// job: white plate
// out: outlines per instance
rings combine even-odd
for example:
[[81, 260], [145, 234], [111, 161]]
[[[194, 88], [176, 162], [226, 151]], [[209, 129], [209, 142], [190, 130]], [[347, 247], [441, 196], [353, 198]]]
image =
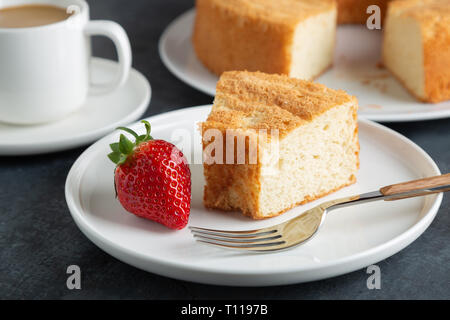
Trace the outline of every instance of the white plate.
[[[416, 100], [385, 70], [377, 67], [380, 60], [381, 42], [381, 32], [369, 30], [363, 26], [347, 25], [338, 27], [337, 42], [333, 68], [315, 80], [335, 89], [343, 89], [358, 97], [360, 106], [359, 115], [372, 120], [390, 122], [434, 119], [450, 117], [450, 101], [434, 104], [421, 103]], [[159, 44], [159, 50], [162, 60], [169, 70], [184, 82], [199, 90], [211, 95], [215, 95], [215, 87], [218, 77], [207, 70], [196, 57], [191, 42], [191, 36], [195, 10], [190, 10], [173, 21], [166, 29], [162, 35]]]
[[[287, 251], [268, 254], [250, 254], [220, 249], [196, 243], [187, 228], [180, 231], [172, 231], [154, 222], [142, 219], [126, 212], [115, 198], [113, 183], [114, 165], [106, 156], [109, 151], [108, 144], [117, 140], [119, 133], [115, 132], [100, 140], [85, 151], [74, 164], [68, 175], [65, 192], [69, 209], [76, 223], [85, 235], [100, 248], [122, 261], [147, 271], [174, 278], [203, 283], [222, 285], [255, 286], [288, 284], [321, 279], [347, 273], [377, 262], [394, 254], [415, 240], [431, 223], [441, 203], [442, 195], [438, 195], [392, 202], [375, 202], [336, 211], [329, 215], [317, 236], [308, 243]], [[295, 208], [278, 217], [261, 221], [254, 221], [238, 213], [226, 213], [205, 209], [202, 204], [203, 184], [202, 165], [191, 165], [192, 179], [192, 207], [189, 225], [237, 230], [258, 228], [282, 222], [325, 200], [374, 190], [381, 186], [403, 181], [439, 174], [439, 170], [431, 158], [414, 143], [390, 129], [367, 120], [360, 120], [361, 165], [356, 184], [312, 203]], [[181, 133], [192, 138], [199, 139], [196, 122], [206, 119], [210, 106], [203, 106], [175, 111], [149, 118], [152, 125], [152, 136], [175, 142]], [[130, 126], [143, 133], [141, 123]], [[183, 149], [189, 160], [193, 153]]]
[[[11, 125], [0, 123], [0, 155], [26, 155], [51, 152], [64, 150], [90, 143], [110, 132], [118, 126], [127, 124], [138, 119], [146, 111], [151, 95], [151, 88], [146, 78], [133, 68], [125, 85], [114, 92], [98, 95], [89, 94], [83, 107], [62, 120], [41, 125]], [[95, 58], [91, 59], [91, 75], [94, 82], [99, 83], [109, 81], [116, 73], [117, 63], [108, 59]]]

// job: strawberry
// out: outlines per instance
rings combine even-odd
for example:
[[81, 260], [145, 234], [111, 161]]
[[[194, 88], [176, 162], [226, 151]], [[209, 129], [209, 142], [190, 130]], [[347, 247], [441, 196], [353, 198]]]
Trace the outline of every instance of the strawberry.
[[191, 189], [190, 170], [186, 159], [180, 150], [172, 144], [163, 140], [154, 140], [150, 135], [150, 125], [147, 121], [142, 120], [146, 128], [146, 135], [138, 135], [131, 129], [122, 127], [116, 128], [125, 131], [134, 136], [135, 142], [130, 141], [125, 135], [121, 134], [119, 142], [110, 145], [112, 151], [108, 156], [116, 165], [114, 180], [115, 184], [116, 196], [126, 210], [140, 217], [156, 221], [172, 229], [182, 229], [187, 225], [190, 212]]

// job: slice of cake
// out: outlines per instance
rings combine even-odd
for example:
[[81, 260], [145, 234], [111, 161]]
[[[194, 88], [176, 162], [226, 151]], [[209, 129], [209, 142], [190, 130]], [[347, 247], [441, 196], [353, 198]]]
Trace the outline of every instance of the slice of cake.
[[387, 8], [387, 3], [391, 0], [337, 0], [338, 6], [338, 24], [365, 24], [370, 15], [367, 12], [367, 8], [372, 5], [376, 5], [380, 7], [381, 15], [383, 17], [385, 13]]
[[356, 181], [355, 175], [359, 166], [359, 152], [356, 98], [341, 91], [332, 90], [322, 85], [281, 75], [271, 75], [258, 72], [236, 72], [224, 72], [217, 85], [215, 101], [208, 119], [201, 126], [203, 145], [205, 185], [204, 196], [204, 205], [209, 208], [228, 210], [238, 210], [255, 219], [267, 218], [280, 214], [297, 205], [311, 201], [335, 191]]
[[420, 100], [430, 102], [438, 102], [450, 99], [450, 0], [397, 0], [389, 4], [385, 27], [383, 46], [383, 65], [390, 70], [411, 93]]
[[196, 0], [196, 16], [193, 34], [193, 46], [200, 61], [209, 69], [218, 75], [225, 71], [237, 70], [260, 71], [270, 73], [284, 74], [303, 79], [313, 79], [322, 73], [331, 65], [335, 43], [336, 23], [336, 5], [334, 0]]

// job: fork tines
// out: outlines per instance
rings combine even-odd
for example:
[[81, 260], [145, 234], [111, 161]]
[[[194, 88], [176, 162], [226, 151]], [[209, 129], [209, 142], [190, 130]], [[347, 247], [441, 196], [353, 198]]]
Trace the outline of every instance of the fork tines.
[[282, 245], [286, 242], [281, 239], [282, 235], [277, 232], [279, 231], [275, 229], [267, 230], [263, 229], [257, 230], [238, 231], [218, 230], [195, 227], [189, 227], [195, 239], [200, 242], [217, 246], [235, 249], [254, 250], [258, 251], [265, 250], [269, 250], [274, 247]]

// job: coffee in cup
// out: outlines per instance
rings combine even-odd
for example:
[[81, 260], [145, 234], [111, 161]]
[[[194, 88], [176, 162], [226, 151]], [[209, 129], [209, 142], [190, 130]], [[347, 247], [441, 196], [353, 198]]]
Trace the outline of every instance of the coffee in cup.
[[63, 8], [51, 5], [37, 4], [35, 5], [25, 5], [2, 8], [0, 8], [0, 28], [25, 28], [41, 26], [50, 24], [62, 21], [68, 18], [71, 14], [67, 12], [67, 10]]

